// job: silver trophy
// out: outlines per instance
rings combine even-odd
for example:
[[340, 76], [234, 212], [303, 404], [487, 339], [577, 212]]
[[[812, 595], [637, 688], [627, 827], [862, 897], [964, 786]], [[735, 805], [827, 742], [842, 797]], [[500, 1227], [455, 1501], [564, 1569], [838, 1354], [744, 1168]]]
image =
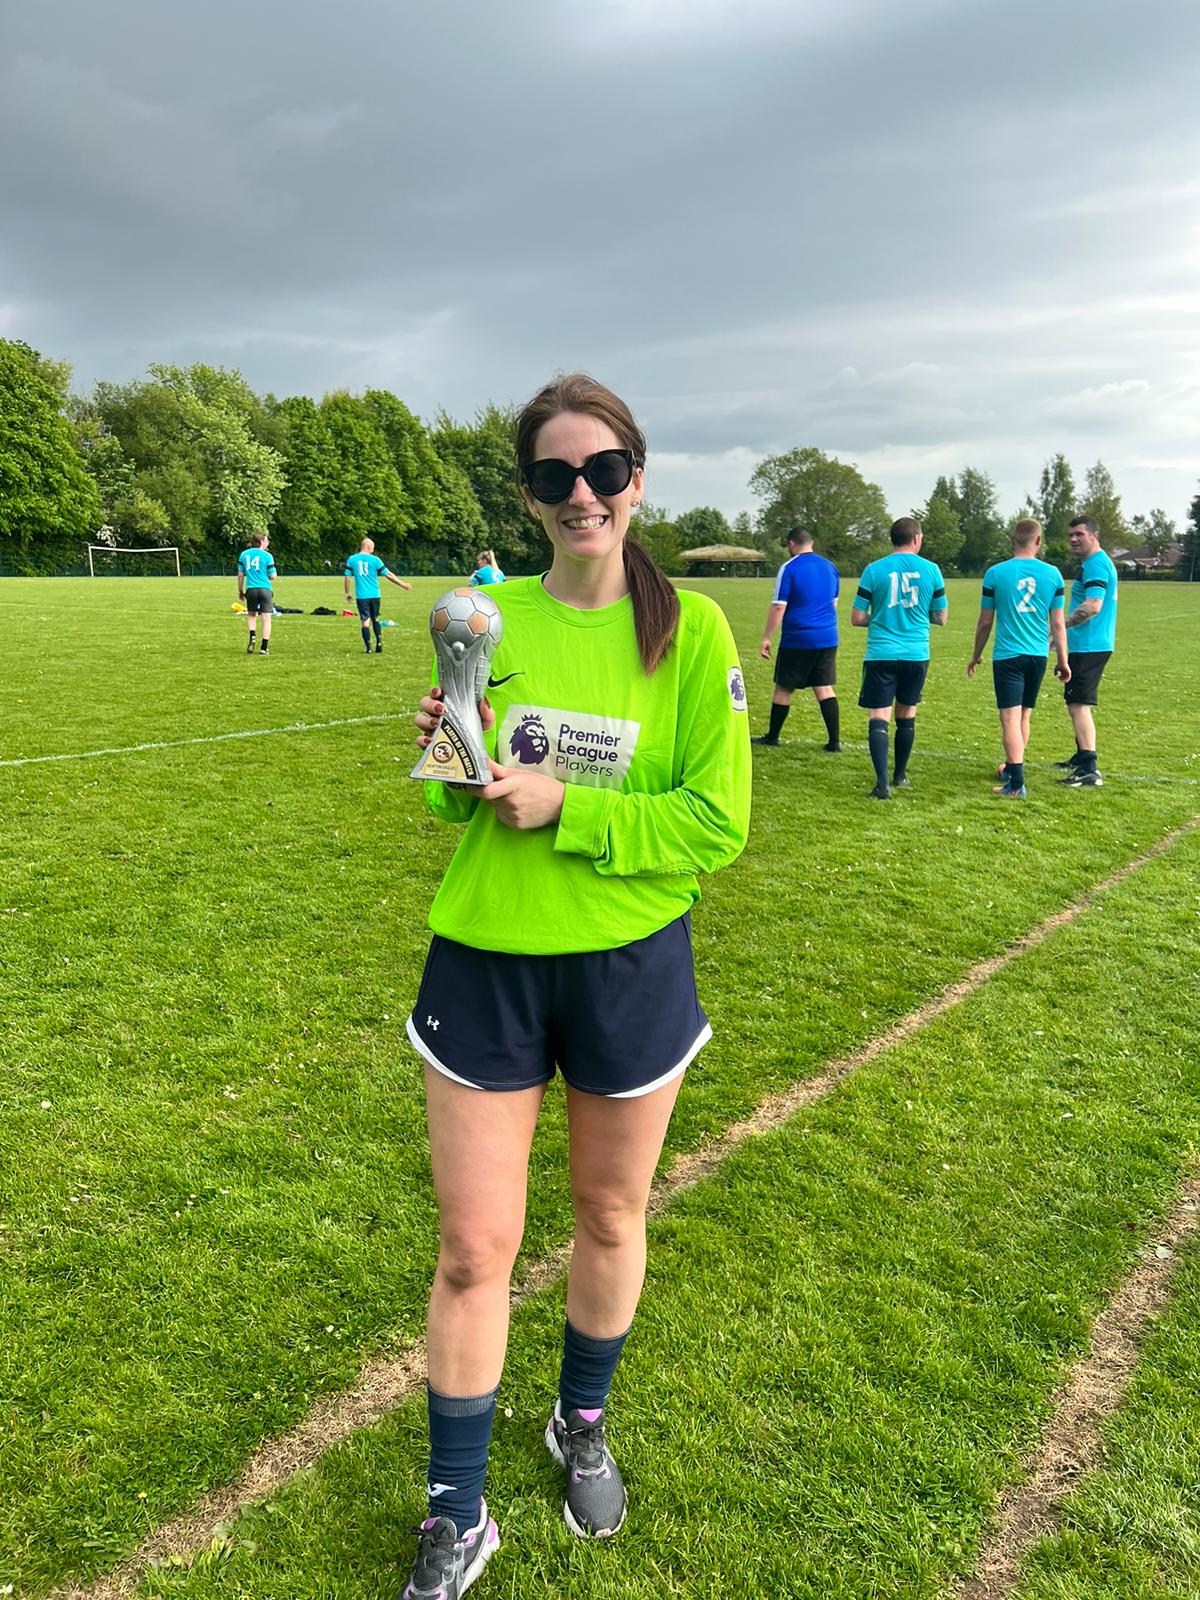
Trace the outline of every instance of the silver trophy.
[[492, 781], [477, 704], [485, 695], [492, 656], [503, 634], [503, 619], [497, 603], [480, 589], [465, 587], [451, 590], [438, 599], [430, 613], [429, 627], [437, 658], [444, 710], [436, 731], [410, 776], [416, 779], [482, 786]]

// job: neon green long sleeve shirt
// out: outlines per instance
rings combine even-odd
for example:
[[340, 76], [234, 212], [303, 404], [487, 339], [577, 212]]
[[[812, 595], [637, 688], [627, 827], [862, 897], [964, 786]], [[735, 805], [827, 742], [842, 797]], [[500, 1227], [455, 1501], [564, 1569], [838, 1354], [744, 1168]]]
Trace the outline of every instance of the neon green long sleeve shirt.
[[681, 617], [674, 645], [655, 673], [647, 678], [638, 653], [630, 598], [597, 610], [577, 610], [550, 597], [539, 578], [511, 581], [488, 592], [504, 612], [504, 637], [493, 659], [488, 694], [497, 719], [485, 742], [497, 761], [516, 770], [541, 771], [566, 783], [559, 822], [534, 830], [510, 830], [477, 795], [427, 782], [429, 807], [439, 819], [468, 824], [429, 913], [434, 932], [477, 948], [511, 953], [558, 954], [613, 948], [649, 935], [684, 914], [699, 897], [698, 875], [730, 863], [744, 847], [749, 824], [751, 767], [743, 675], [728, 624], [716, 602], [696, 592], [680, 591]]

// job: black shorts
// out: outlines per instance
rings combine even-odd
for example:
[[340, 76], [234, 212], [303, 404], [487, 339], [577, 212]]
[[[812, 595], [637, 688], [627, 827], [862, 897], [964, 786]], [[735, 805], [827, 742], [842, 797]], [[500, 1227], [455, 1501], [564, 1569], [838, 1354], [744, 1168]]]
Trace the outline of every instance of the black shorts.
[[557, 1067], [573, 1089], [609, 1097], [632, 1098], [645, 1095], [681, 1074], [712, 1033], [699, 1002], [694, 979], [689, 916], [685, 915], [653, 934], [615, 949], [563, 955], [526, 955], [481, 951], [434, 934], [414, 1009], [407, 1022], [408, 1037], [421, 1056], [442, 1074], [471, 1088], [499, 1091], [521, 1090], [550, 1082]]
[[380, 610], [381, 598], [378, 596], [370, 598], [356, 598], [356, 603], [360, 619], [366, 623], [378, 619]]
[[1094, 706], [1098, 704], [1098, 688], [1104, 670], [1111, 656], [1112, 651], [1073, 652], [1068, 656], [1072, 675], [1064, 690], [1065, 703]]
[[993, 661], [993, 676], [997, 708], [1004, 709], [1018, 707], [1030, 709], [1035, 707], [1047, 664], [1046, 656], [1018, 655]]
[[790, 691], [808, 688], [831, 686], [836, 685], [836, 646], [820, 648], [796, 648], [780, 646], [777, 654], [774, 681], [777, 687]]
[[894, 702], [914, 706], [920, 703], [930, 661], [890, 660], [873, 660], [863, 662], [863, 673], [858, 705], [865, 709], [879, 709], [890, 708]]
[[245, 592], [245, 601], [247, 613], [251, 615], [262, 614], [271, 614], [273, 610], [273, 594], [270, 588], [248, 588]]

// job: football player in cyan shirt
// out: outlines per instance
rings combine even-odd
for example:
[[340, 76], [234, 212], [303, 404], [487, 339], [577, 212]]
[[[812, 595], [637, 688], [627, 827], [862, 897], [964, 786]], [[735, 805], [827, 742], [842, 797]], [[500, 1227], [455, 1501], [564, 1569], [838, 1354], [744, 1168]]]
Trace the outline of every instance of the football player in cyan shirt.
[[374, 554], [374, 541], [367, 537], [362, 541], [359, 552], [347, 559], [344, 572], [345, 599], [349, 605], [352, 583], [359, 617], [365, 654], [371, 654], [371, 630], [374, 629], [375, 653], [382, 653], [381, 630], [379, 617], [381, 597], [378, 580], [383, 577], [402, 589], [411, 590], [412, 585], [394, 576], [379, 557]]
[[1099, 682], [1115, 646], [1118, 590], [1117, 570], [1099, 542], [1099, 524], [1091, 516], [1080, 516], [1071, 522], [1068, 533], [1072, 554], [1081, 560], [1080, 576], [1073, 581], [1066, 627], [1069, 631], [1071, 679], [1063, 692], [1075, 733], [1076, 751], [1067, 761], [1056, 764], [1068, 771], [1061, 783], [1076, 788], [1102, 786], [1102, 779], [1097, 767], [1096, 738], [1093, 709], [1097, 703]]
[[943, 577], [937, 565], [918, 554], [924, 535], [918, 520], [907, 517], [897, 520], [889, 531], [894, 553], [867, 565], [860, 579], [851, 614], [852, 625], [869, 629], [859, 706], [869, 711], [868, 744], [877, 781], [869, 796], [885, 801], [893, 797], [888, 782], [889, 725], [894, 701], [896, 710], [896, 739], [893, 787], [907, 787], [906, 767], [915, 739], [916, 707], [920, 701], [930, 658], [930, 625], [944, 625], [948, 606]]
[[984, 576], [973, 654], [967, 668], [967, 678], [973, 677], [995, 620], [996, 638], [993, 653], [993, 677], [1005, 755], [1001, 784], [992, 790], [998, 798], [1021, 799], [1025, 797], [1024, 755], [1029, 738], [1031, 716], [1046, 667], [1048, 644], [1052, 637], [1057, 659], [1055, 675], [1066, 684], [1071, 678], [1063, 616], [1064, 582], [1058, 569], [1037, 557], [1044, 539], [1041, 524], [1032, 518], [1018, 521], [1012, 535], [1013, 557], [988, 569]]
[[250, 545], [239, 554], [237, 571], [238, 599], [246, 605], [249, 628], [247, 653], [254, 654], [256, 642], [256, 623], [261, 627], [261, 655], [268, 655], [274, 602], [272, 582], [276, 576], [275, 561], [268, 548], [270, 538], [265, 532], [250, 535]]

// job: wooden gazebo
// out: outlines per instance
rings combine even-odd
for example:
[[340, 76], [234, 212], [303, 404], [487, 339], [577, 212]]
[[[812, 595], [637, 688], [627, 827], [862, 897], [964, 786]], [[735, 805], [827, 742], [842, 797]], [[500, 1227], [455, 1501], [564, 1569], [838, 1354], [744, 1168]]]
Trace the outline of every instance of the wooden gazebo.
[[761, 551], [743, 547], [720, 545], [710, 545], [680, 552], [680, 559], [687, 563], [690, 576], [755, 576], [760, 574], [765, 557]]

